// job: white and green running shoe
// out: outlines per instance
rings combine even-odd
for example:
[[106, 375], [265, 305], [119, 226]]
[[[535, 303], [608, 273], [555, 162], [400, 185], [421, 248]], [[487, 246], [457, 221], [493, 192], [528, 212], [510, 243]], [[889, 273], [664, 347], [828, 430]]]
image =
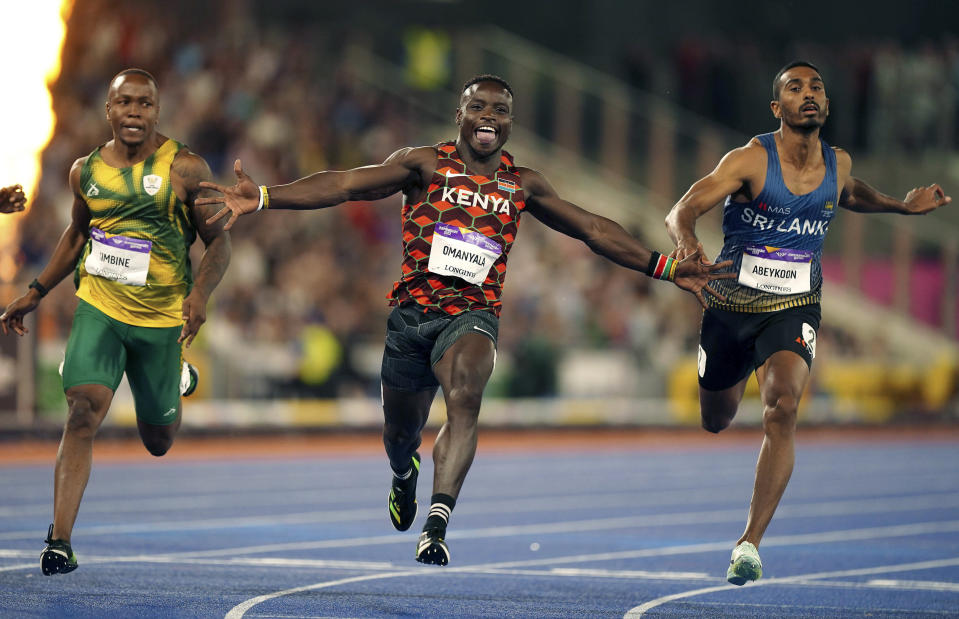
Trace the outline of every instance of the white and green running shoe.
[[762, 564], [757, 549], [752, 543], [743, 541], [732, 552], [730, 563], [727, 573], [727, 581], [735, 585], [740, 586], [744, 585], [747, 581], [754, 581], [759, 580], [762, 576]]
[[181, 371], [180, 392], [182, 397], [186, 397], [191, 395], [195, 391], [198, 384], [198, 380], [199, 376], [196, 367], [183, 360]]

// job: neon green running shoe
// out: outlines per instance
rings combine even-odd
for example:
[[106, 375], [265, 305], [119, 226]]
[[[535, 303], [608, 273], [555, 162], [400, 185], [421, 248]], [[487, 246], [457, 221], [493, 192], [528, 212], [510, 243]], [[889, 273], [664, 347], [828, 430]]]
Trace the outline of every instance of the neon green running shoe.
[[394, 528], [400, 531], [406, 531], [414, 522], [417, 512], [416, 489], [417, 480], [420, 467], [420, 454], [413, 452], [411, 472], [407, 479], [401, 479], [393, 475], [391, 489], [388, 502], [390, 518]]
[[65, 574], [77, 569], [78, 565], [77, 557], [69, 543], [58, 539], [53, 539], [53, 523], [48, 528], [48, 535], [45, 541], [47, 545], [41, 554], [41, 570], [44, 575], [51, 575], [59, 573]]
[[735, 585], [740, 586], [744, 585], [747, 581], [754, 581], [759, 580], [762, 576], [762, 564], [757, 549], [752, 543], [743, 541], [733, 551], [731, 556], [730, 565], [727, 571], [727, 581]]

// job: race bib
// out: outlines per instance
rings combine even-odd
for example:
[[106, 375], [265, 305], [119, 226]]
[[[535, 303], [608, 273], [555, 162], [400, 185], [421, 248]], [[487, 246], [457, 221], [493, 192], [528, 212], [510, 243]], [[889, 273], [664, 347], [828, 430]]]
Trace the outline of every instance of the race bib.
[[119, 235], [112, 236], [97, 228], [90, 228], [91, 250], [84, 263], [87, 273], [128, 285], [145, 286], [150, 262], [151, 241], [126, 237]]
[[478, 232], [465, 228], [439, 222], [435, 226], [428, 265], [429, 272], [441, 275], [451, 275], [473, 284], [483, 284], [491, 267], [502, 252], [502, 246]]
[[738, 281], [742, 285], [762, 291], [783, 295], [807, 292], [811, 290], [811, 264], [814, 255], [813, 251], [763, 246], [747, 246], [744, 250]]

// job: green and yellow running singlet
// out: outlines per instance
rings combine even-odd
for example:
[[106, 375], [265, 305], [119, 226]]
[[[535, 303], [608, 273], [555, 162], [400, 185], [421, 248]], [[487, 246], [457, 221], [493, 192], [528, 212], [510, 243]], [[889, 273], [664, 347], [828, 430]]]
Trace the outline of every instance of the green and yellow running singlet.
[[182, 302], [193, 284], [189, 252], [196, 234], [186, 206], [174, 192], [170, 178], [173, 159], [183, 145], [170, 138], [144, 161], [130, 167], [116, 168], [105, 163], [98, 148], [90, 154], [81, 171], [80, 189], [90, 210], [90, 238], [77, 264], [77, 296], [116, 320], [135, 326], [168, 327], [182, 324]]

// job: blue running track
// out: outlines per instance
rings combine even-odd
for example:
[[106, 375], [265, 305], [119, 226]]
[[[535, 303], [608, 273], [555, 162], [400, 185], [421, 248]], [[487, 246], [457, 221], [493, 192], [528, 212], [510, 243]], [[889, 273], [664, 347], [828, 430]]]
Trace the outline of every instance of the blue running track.
[[682, 441], [653, 448], [611, 448], [587, 443], [573, 450], [484, 450], [482, 446], [452, 517], [448, 538], [452, 559], [449, 567], [421, 566], [412, 557], [429, 498], [432, 463], [425, 453], [419, 491], [420, 511], [413, 529], [402, 534], [391, 529], [386, 507], [389, 478], [385, 457], [372, 450], [346, 457], [196, 460], [156, 459], [144, 454], [124, 462], [96, 462], [72, 539], [81, 564], [73, 574], [43, 577], [38, 559], [52, 511], [52, 459], [48, 466], [0, 465], [0, 617], [127, 618], [131, 617], [328, 618], [461, 617], [637, 618], [642, 617], [959, 617], [959, 441], [881, 440], [866, 442], [803, 441], [801, 429], [796, 471], [761, 548], [764, 579], [738, 588], [724, 581], [729, 554], [744, 525], [759, 441], [716, 441], [708, 448]]

